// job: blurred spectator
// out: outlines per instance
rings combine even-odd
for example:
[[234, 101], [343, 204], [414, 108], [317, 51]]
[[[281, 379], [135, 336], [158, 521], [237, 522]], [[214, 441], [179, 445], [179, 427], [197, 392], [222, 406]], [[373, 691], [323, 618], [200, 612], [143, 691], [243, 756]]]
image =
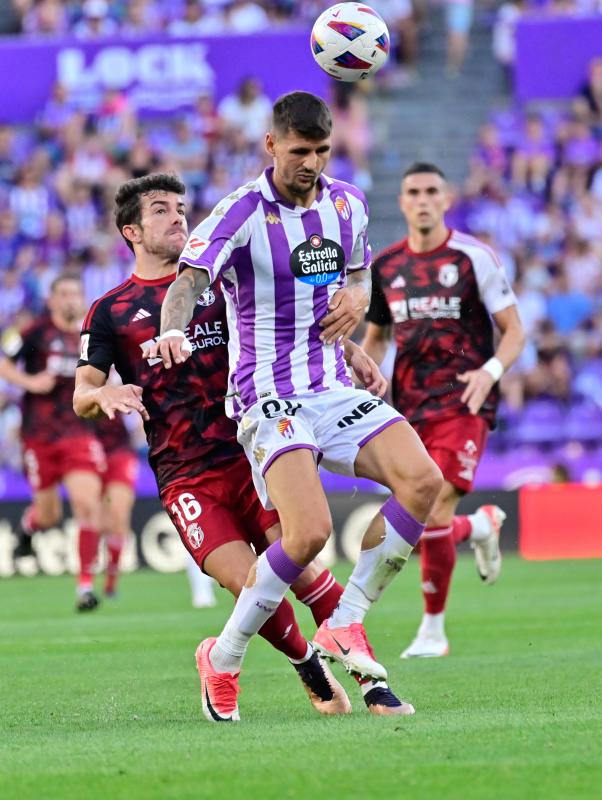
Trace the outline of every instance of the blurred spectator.
[[75, 25], [72, 32], [78, 37], [84, 39], [90, 39], [113, 36], [118, 32], [118, 24], [110, 15], [109, 4], [104, 0], [85, 0], [82, 6], [82, 17]]
[[227, 95], [218, 106], [218, 114], [222, 122], [224, 133], [240, 132], [251, 145], [262, 141], [271, 118], [272, 104], [270, 100], [262, 91], [261, 85], [258, 79], [249, 76], [243, 80], [234, 94]]
[[49, 191], [42, 181], [37, 171], [30, 165], [26, 165], [17, 172], [14, 185], [10, 188], [8, 197], [10, 209], [16, 217], [19, 231], [24, 236], [31, 239], [40, 239], [44, 234], [46, 217], [51, 207], [51, 196]]
[[461, 71], [468, 51], [470, 30], [472, 25], [474, 0], [446, 0], [447, 52], [447, 74], [451, 77], [457, 76]]
[[387, 23], [391, 38], [391, 60], [398, 69], [389, 79], [390, 84], [403, 86], [413, 81], [417, 77], [416, 70], [416, 63], [418, 52], [418, 32], [415, 12], [411, 0], [381, 0], [377, 7], [379, 12]]
[[70, 104], [68, 91], [64, 85], [56, 83], [53, 87], [51, 96], [42, 110], [38, 119], [38, 125], [41, 135], [46, 138], [50, 139], [58, 134], [75, 117], [77, 113], [73, 106]]
[[332, 86], [332, 100], [330, 105], [333, 117], [333, 132], [332, 141], [333, 151], [347, 154], [352, 166], [351, 181], [357, 184], [363, 191], [370, 191], [372, 184], [368, 158], [372, 142], [366, 99], [361, 90], [353, 84], [342, 82], [334, 82]]
[[65, 5], [59, 0], [35, 0], [31, 6], [25, 13], [23, 19], [23, 32], [35, 35], [63, 35], [67, 33], [69, 29], [69, 21], [67, 11]]
[[511, 165], [512, 182], [515, 188], [522, 189], [528, 188], [537, 193], [542, 193], [546, 187], [555, 159], [555, 154], [553, 145], [549, 140], [541, 118], [534, 114], [529, 114], [525, 121], [524, 130], [519, 142], [512, 156]]
[[182, 18], [174, 19], [168, 26], [168, 31], [171, 35], [180, 37], [195, 36], [220, 33], [224, 31], [225, 23], [225, 17], [222, 9], [203, 2], [199, 0], [185, 0]]
[[125, 5], [125, 15], [121, 22], [119, 29], [120, 33], [129, 36], [143, 36], [161, 31], [163, 26], [163, 18], [157, 3], [152, 0], [129, 0]]
[[269, 17], [261, 4], [250, 0], [233, 0], [227, 5], [226, 16], [226, 23], [229, 30], [235, 33], [248, 34], [267, 29], [270, 23]]
[[550, 295], [547, 305], [547, 318], [553, 324], [556, 331], [561, 334], [568, 334], [572, 332], [590, 317], [593, 311], [592, 299], [578, 289], [571, 289], [564, 270], [559, 269], [550, 288]]
[[524, 5], [523, 0], [512, 0], [508, 2], [503, 2], [499, 8], [494, 22], [492, 46], [494, 56], [504, 69], [506, 77], [510, 82], [511, 72], [515, 59], [515, 33], [517, 24], [524, 12]]

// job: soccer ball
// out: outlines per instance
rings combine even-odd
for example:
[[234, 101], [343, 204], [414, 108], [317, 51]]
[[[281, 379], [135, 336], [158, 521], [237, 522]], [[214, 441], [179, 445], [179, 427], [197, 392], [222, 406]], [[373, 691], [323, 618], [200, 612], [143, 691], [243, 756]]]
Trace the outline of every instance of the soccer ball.
[[351, 82], [363, 79], [376, 73], [384, 64], [388, 56], [390, 44], [388, 29], [384, 21], [376, 11], [363, 3], [355, 2], [337, 3], [323, 12], [317, 19], [312, 29], [311, 38], [311, 47], [314, 58], [320, 67], [335, 79]]

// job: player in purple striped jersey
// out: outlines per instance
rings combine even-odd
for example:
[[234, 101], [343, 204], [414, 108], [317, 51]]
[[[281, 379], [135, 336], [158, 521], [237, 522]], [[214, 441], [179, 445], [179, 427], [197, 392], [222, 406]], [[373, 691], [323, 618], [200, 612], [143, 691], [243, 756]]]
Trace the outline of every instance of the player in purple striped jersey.
[[305, 92], [292, 92], [276, 101], [265, 147], [275, 163], [258, 178], [225, 198], [192, 233], [180, 258], [180, 275], [170, 287], [163, 303], [160, 340], [148, 351], [148, 357], [161, 357], [166, 368], [185, 361], [190, 355], [184, 332], [199, 297], [219, 275], [224, 291], [228, 314], [231, 394], [228, 411], [238, 422], [238, 436], [252, 466], [255, 485], [264, 503], [277, 507], [282, 525], [282, 539], [270, 545], [253, 566], [232, 614], [220, 636], [202, 641], [199, 651], [205, 681], [229, 679], [236, 704], [235, 683], [249, 640], [271, 615], [293, 581], [324, 546], [333, 526], [316, 465], [319, 461], [333, 471], [370, 478], [388, 487], [392, 493], [365, 533], [360, 556], [336, 610], [318, 629], [313, 643], [325, 656], [342, 662], [349, 671], [379, 679], [386, 678], [386, 669], [375, 660], [362, 623], [369, 608], [405, 563], [424, 528], [424, 523], [441, 486], [441, 474], [407, 421], [379, 398], [353, 387], [344, 360], [344, 344], [362, 318], [370, 296], [370, 251], [366, 236], [368, 216], [364, 195], [355, 187], [322, 175], [330, 154], [331, 114], [322, 100]]

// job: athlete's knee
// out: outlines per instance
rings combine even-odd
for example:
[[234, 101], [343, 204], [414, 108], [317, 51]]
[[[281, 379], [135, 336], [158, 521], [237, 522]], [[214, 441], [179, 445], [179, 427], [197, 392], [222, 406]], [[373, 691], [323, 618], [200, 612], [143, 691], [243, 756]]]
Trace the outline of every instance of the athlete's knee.
[[285, 549], [298, 564], [308, 564], [319, 554], [326, 544], [332, 532], [332, 520], [329, 514], [325, 514], [321, 517], [312, 517], [309, 513], [306, 519], [300, 520], [293, 526], [284, 528], [283, 535], [283, 542]]
[[36, 510], [35, 521], [35, 527], [40, 530], [46, 530], [55, 526], [60, 523], [62, 515], [60, 508], [53, 508], [51, 509]]
[[395, 475], [390, 487], [394, 494], [402, 501], [410, 499], [411, 506], [420, 518], [425, 519], [433, 506], [443, 485], [443, 476], [438, 466], [428, 455], [418, 461], [410, 471], [406, 470], [403, 474]]

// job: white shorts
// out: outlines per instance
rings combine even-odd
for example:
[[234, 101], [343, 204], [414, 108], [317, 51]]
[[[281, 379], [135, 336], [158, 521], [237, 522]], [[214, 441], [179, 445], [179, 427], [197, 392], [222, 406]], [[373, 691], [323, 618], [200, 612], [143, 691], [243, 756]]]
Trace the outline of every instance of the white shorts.
[[263, 476], [276, 458], [285, 452], [296, 449], [309, 449], [314, 452], [316, 461], [332, 472], [354, 476], [354, 465], [360, 448], [389, 425], [404, 420], [403, 416], [384, 401], [364, 390], [350, 388], [332, 390], [288, 399], [268, 398], [259, 401], [246, 412], [238, 425], [238, 440], [243, 447], [252, 468], [254, 485], [265, 508], [272, 508]]

